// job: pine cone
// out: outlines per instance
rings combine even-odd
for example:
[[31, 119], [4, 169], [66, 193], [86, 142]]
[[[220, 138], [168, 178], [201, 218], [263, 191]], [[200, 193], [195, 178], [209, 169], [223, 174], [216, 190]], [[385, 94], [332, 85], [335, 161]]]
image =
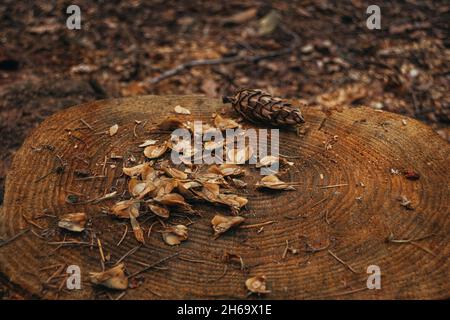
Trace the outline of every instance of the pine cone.
[[242, 89], [237, 92], [234, 97], [223, 97], [223, 102], [227, 103], [231, 102], [234, 109], [246, 119], [253, 122], [267, 123], [274, 126], [279, 126], [296, 127], [305, 122], [303, 117], [299, 109], [286, 102], [279, 98], [273, 98], [270, 94], [259, 89]]

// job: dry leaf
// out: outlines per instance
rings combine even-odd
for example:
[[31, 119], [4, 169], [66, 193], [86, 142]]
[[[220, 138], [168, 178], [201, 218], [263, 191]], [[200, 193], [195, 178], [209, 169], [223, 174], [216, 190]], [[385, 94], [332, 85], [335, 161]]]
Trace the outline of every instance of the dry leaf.
[[139, 217], [139, 212], [140, 204], [139, 202], [134, 200], [135, 199], [129, 199], [131, 200], [126, 200], [118, 202], [111, 208], [111, 213], [115, 216], [119, 218], [125, 219], [129, 219], [131, 213], [134, 217]]
[[270, 291], [266, 289], [266, 276], [262, 275], [264, 276], [257, 276], [249, 278], [245, 281], [245, 284], [248, 290], [253, 293], [259, 293], [257, 294], [264, 293], [270, 293]]
[[238, 216], [229, 217], [220, 215], [215, 215], [213, 219], [211, 221], [212, 226], [216, 236], [221, 234], [225, 232], [231, 228], [240, 224], [246, 219], [244, 217]]
[[276, 10], [272, 10], [265, 16], [259, 21], [259, 27], [258, 31], [259, 35], [268, 35], [272, 33], [277, 27], [281, 20], [281, 16], [280, 15]]
[[274, 163], [278, 163], [279, 161], [279, 157], [273, 156], [265, 156], [256, 164], [256, 168], [265, 167], [273, 165]]
[[168, 144], [167, 142], [163, 143], [164, 144], [153, 146], [149, 146], [144, 149], [144, 154], [147, 158], [151, 159], [155, 159], [161, 157], [168, 149]]
[[145, 243], [144, 239], [144, 235], [142, 229], [139, 224], [136, 218], [131, 210], [130, 211], [130, 216], [129, 214], [130, 219], [131, 227], [132, 225], [133, 232], [137, 241], [141, 243]]
[[82, 232], [85, 228], [85, 226], [87, 219], [86, 213], [82, 212], [78, 213], [71, 213], [63, 215], [60, 219], [57, 225], [61, 228], [67, 229], [67, 230], [75, 232]]
[[150, 140], [145, 140], [141, 145], [140, 143], [139, 147], [145, 147], [156, 144], [157, 140], [153, 140], [149, 139]]
[[128, 188], [130, 193], [136, 198], [141, 199], [146, 195], [152, 191], [156, 189], [156, 188], [152, 181], [139, 181], [136, 177], [132, 177], [134, 178], [131, 178], [128, 184]]
[[245, 170], [238, 166], [234, 164], [223, 164], [219, 166], [215, 165], [211, 166], [208, 170], [208, 172], [218, 174], [225, 176], [238, 176], [243, 175], [245, 174]]
[[110, 136], [113, 136], [118, 132], [119, 126], [116, 124], [114, 125], [109, 128], [109, 132]]
[[190, 110], [186, 109], [187, 108], [182, 107], [179, 105], [177, 105], [174, 109], [176, 113], [181, 114], [187, 115], [191, 114]]
[[241, 11], [229, 17], [225, 18], [223, 22], [226, 24], [240, 24], [250, 20], [256, 16], [258, 9], [256, 8], [251, 8], [244, 11]]
[[261, 179], [261, 181], [256, 184], [257, 188], [266, 188], [278, 190], [295, 190], [295, 189], [292, 185], [282, 181], [277, 176], [273, 175], [268, 175]]
[[234, 129], [239, 127], [239, 124], [235, 121], [231, 119], [221, 117], [219, 114], [216, 114], [214, 118], [214, 124], [219, 130], [223, 131], [227, 129]]
[[221, 203], [231, 207], [232, 208], [234, 213], [238, 213], [242, 207], [243, 207], [249, 202], [246, 198], [232, 194], [220, 194], [219, 193], [218, 198], [219, 203]]
[[233, 178], [232, 181], [235, 187], [240, 188], [245, 188], [247, 185], [247, 183], [239, 179], [237, 179]]
[[164, 218], [169, 218], [170, 214], [170, 212], [165, 206], [161, 205], [151, 204], [151, 203], [147, 205], [151, 211], [152, 212], [158, 216]]
[[228, 150], [227, 154], [228, 160], [229, 161], [236, 164], [243, 164], [249, 160], [252, 157], [253, 153], [253, 148], [250, 147], [252, 146], [245, 146], [247, 147], [237, 149], [233, 148], [233, 149]]
[[163, 177], [160, 178], [155, 180], [155, 185], [157, 186], [157, 190], [154, 196], [156, 197], [160, 197], [162, 196], [170, 193], [177, 187], [178, 183], [177, 181], [171, 178]]
[[209, 150], [222, 149], [224, 144], [224, 140], [220, 140], [218, 141], [209, 141], [205, 142], [204, 147], [205, 150]]
[[165, 194], [159, 197], [154, 198], [155, 201], [163, 205], [172, 206], [174, 206], [181, 210], [185, 212], [193, 212], [192, 208], [185, 200], [180, 194], [174, 193], [168, 193], [170, 194]]
[[188, 175], [182, 171], [179, 170], [171, 167], [163, 167], [163, 169], [164, 173], [170, 177], [177, 179], [184, 180], [188, 179]]
[[180, 244], [183, 241], [187, 240], [188, 236], [188, 229], [186, 226], [182, 225], [178, 225], [170, 227], [169, 227], [164, 230], [162, 234], [163, 239], [167, 244], [172, 246]]
[[141, 174], [147, 170], [149, 170], [151, 167], [149, 163], [142, 163], [144, 164], [140, 164], [133, 167], [125, 168], [124, 166], [123, 171], [123, 173], [126, 175], [131, 177], [136, 176]]
[[125, 268], [123, 263], [122, 263], [110, 269], [103, 272], [90, 272], [89, 278], [92, 284], [99, 285], [112, 289], [121, 290], [126, 290], [128, 287], [128, 279], [125, 274], [124, 269]]

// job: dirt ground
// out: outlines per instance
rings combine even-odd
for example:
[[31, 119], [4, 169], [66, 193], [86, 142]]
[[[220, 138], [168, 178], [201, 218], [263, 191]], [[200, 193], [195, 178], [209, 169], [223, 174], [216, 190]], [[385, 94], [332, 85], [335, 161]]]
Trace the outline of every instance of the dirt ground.
[[[369, 30], [366, 26], [366, 7], [372, 3], [364, 1], [196, 1], [106, 1], [95, 4], [91, 1], [25, 1], [3, 0], [0, 5], [0, 135], [3, 142], [0, 146], [0, 205], [3, 198], [4, 179], [14, 154], [30, 131], [51, 114], [69, 106], [98, 99], [147, 94], [204, 94], [211, 97], [219, 97], [241, 87], [262, 88], [280, 97], [299, 98], [310, 104], [332, 107], [342, 104], [365, 105], [419, 119], [430, 125], [445, 139], [450, 141], [450, 94], [449, 5], [447, 1], [407, 1], [377, 2], [381, 9], [381, 30]], [[183, 63], [198, 59], [225, 59], [236, 56], [251, 57], [232, 63], [220, 63], [183, 69], [178, 73], [162, 80], [154, 77]], [[69, 30], [66, 26], [66, 6], [75, 3], [81, 8], [81, 30]], [[3, 280], [0, 286], [0, 298], [21, 298], [21, 294]], [[269, 59], [266, 54], [277, 53], [284, 49], [290, 49]]]

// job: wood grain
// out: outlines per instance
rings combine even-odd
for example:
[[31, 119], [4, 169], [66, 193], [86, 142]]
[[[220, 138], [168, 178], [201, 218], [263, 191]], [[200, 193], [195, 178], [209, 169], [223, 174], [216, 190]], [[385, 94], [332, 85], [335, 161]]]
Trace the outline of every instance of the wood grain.
[[[124, 299], [185, 299], [246, 298], [245, 278], [256, 275], [266, 275], [270, 294], [248, 298], [291, 299], [441, 299], [449, 297], [449, 167], [450, 146], [428, 127], [412, 119], [403, 124], [401, 116], [365, 108], [346, 108], [341, 112], [334, 112], [323, 122], [325, 115], [317, 109], [308, 108], [302, 111], [309, 129], [303, 138], [289, 132], [280, 132], [280, 154], [300, 157], [285, 180], [302, 183], [293, 192], [260, 192], [251, 187], [248, 192], [249, 201], [246, 224], [262, 223], [269, 220], [277, 221], [257, 233], [258, 228], [240, 229], [213, 240], [210, 220], [218, 208], [202, 206], [202, 217], [196, 218], [190, 227], [189, 240], [176, 247], [169, 247], [162, 242], [160, 234], [153, 232], [145, 245], [124, 260], [130, 275], [142, 268], [138, 261], [150, 264], [176, 252], [180, 255], [161, 264], [164, 269], [151, 269], [143, 274], [144, 282], [136, 288], [128, 289]], [[77, 106], [51, 116], [31, 134], [17, 153], [7, 177], [4, 208], [0, 213], [0, 237], [4, 240], [31, 226], [33, 230], [0, 247], [0, 272], [17, 285], [38, 297], [71, 299], [106, 298], [104, 290], [92, 287], [88, 281], [88, 272], [101, 270], [98, 249], [89, 245], [58, 247], [47, 243], [63, 236], [51, 217], [84, 210], [91, 218], [91, 228], [101, 240], [105, 254], [111, 254], [110, 265], [138, 245], [130, 230], [120, 247], [116, 245], [124, 231], [124, 223], [102, 213], [102, 208], [110, 206], [114, 200], [94, 204], [74, 205], [66, 203], [65, 198], [71, 192], [87, 194], [92, 198], [105, 194], [106, 179], [76, 180], [74, 169], [85, 167], [98, 174], [105, 157], [113, 152], [122, 155], [133, 154], [140, 159], [142, 151], [135, 147], [144, 140], [153, 137], [147, 130], [180, 105], [191, 110], [194, 118], [210, 121], [211, 113], [226, 107], [218, 101], [198, 96], [147, 96], [135, 98], [101, 101]], [[55, 264], [80, 265], [83, 277], [82, 290], [55, 290], [44, 285], [50, 273], [41, 269]], [[366, 286], [368, 265], [379, 265], [382, 275], [382, 290], [368, 290]], [[241, 255], [248, 269], [245, 273], [233, 264], [226, 267], [221, 258], [225, 251]], [[55, 154], [67, 161], [66, 171], [35, 182], [56, 167]], [[415, 244], [397, 244], [385, 242], [391, 233], [398, 239], [411, 239], [433, 235]], [[68, 138], [67, 129], [81, 127], [81, 117], [94, 128], [72, 131], [80, 139]], [[402, 195], [411, 200], [416, 210], [407, 210], [401, 206], [397, 198]], [[401, 173], [410, 168], [421, 174], [417, 181], [407, 180]], [[121, 165], [119, 161], [115, 169], [107, 169], [113, 184], [120, 177]], [[120, 129], [114, 137], [98, 134], [117, 123]], [[135, 120], [146, 121], [145, 128], [137, 126], [138, 139], [133, 134]], [[47, 230], [47, 239], [36, 237], [43, 231], [34, 225], [30, 225], [29, 220]], [[71, 237], [79, 241], [92, 241], [88, 233]], [[299, 252], [284, 254], [286, 241]], [[251, 185], [261, 177], [255, 172], [249, 179]], [[43, 145], [53, 145], [55, 150], [38, 149]], [[327, 150], [324, 145], [331, 140], [332, 148]], [[38, 219], [33, 217], [43, 213], [50, 215]], [[322, 188], [337, 184], [347, 184], [339, 187]], [[391, 169], [398, 169], [400, 174], [391, 174]], [[87, 158], [89, 166], [78, 158]], [[348, 265], [341, 263], [328, 250]], [[144, 223], [145, 232], [151, 226]]]

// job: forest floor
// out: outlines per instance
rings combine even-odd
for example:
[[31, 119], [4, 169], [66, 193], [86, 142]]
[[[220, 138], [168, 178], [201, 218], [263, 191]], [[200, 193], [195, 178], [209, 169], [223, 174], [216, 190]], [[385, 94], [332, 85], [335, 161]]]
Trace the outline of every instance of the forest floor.
[[[307, 103], [329, 107], [366, 105], [378, 109], [394, 112], [418, 119], [430, 125], [445, 139], [450, 141], [450, 95], [449, 4], [445, 1], [396, 1], [379, 3], [381, 10], [381, 30], [369, 30], [366, 25], [368, 2], [358, 0], [337, 2], [324, 0], [298, 1], [186, 1], [174, 3], [166, 1], [108, 1], [95, 4], [86, 0], [75, 1], [81, 9], [81, 30], [69, 30], [66, 26], [66, 1], [26, 1], [3, 0], [0, 7], [0, 136], [3, 142], [0, 146], [0, 205], [3, 199], [4, 179], [14, 154], [30, 131], [48, 116], [66, 107], [93, 100], [145, 94], [204, 94], [210, 97], [220, 97], [242, 87], [265, 89], [276, 96], [301, 99]], [[233, 63], [220, 63], [183, 69], [178, 73], [163, 79], [156, 77], [180, 64], [199, 59], [224, 59], [241, 56]], [[4, 280], [0, 282], [0, 298], [19, 298], [24, 296]]]

